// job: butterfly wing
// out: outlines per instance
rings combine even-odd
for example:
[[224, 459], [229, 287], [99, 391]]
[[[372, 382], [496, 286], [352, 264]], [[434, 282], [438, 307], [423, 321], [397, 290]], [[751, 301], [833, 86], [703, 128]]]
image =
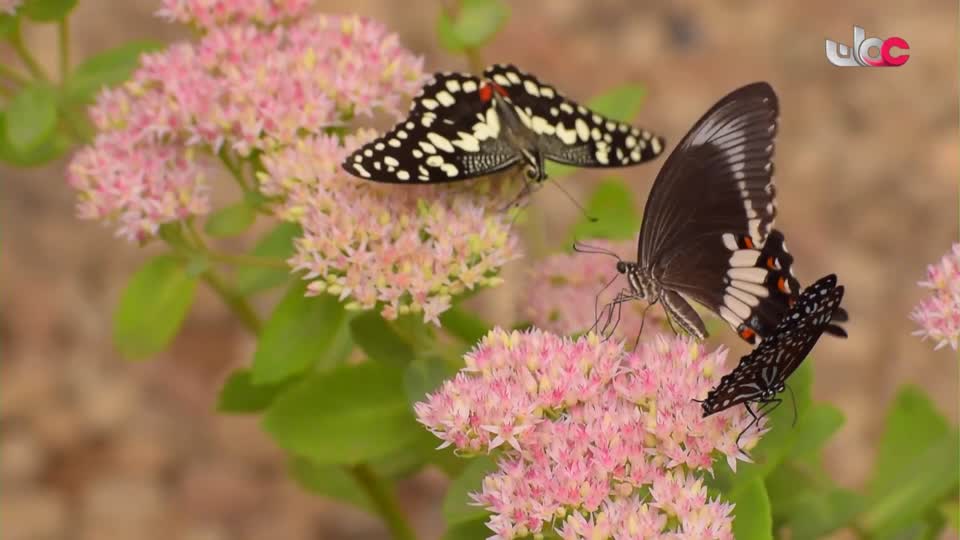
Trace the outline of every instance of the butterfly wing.
[[[767, 83], [755, 83], [736, 90], [723, 98], [701, 117], [668, 158], [654, 183], [645, 208], [638, 248], [640, 262], [663, 287], [682, 293], [721, 315], [748, 341], [771, 330], [787, 307], [787, 296], [782, 297], [769, 285], [784, 276], [784, 285], [795, 294], [799, 289], [790, 273], [757, 265], [771, 255], [780, 264], [788, 267], [792, 259], [785, 250], [773, 247], [769, 253], [762, 252], [776, 214], [772, 159], [777, 125], [778, 99]], [[736, 290], [725, 290], [735, 279], [743, 286]]]
[[721, 378], [720, 383], [710, 391], [702, 404], [703, 417], [706, 417], [741, 403], [756, 401], [768, 390], [776, 390], [795, 371], [810, 352], [826, 329], [840, 305], [845, 289], [841, 286], [836, 286], [836, 276], [831, 274], [822, 278], [805, 290], [775, 328], [774, 332], [749, 354], [741, 358], [740, 363], [733, 371]]
[[511, 65], [499, 64], [489, 67], [484, 73], [484, 77], [494, 82], [506, 91], [520, 120], [538, 136], [538, 145], [545, 158], [561, 163], [581, 167], [618, 167], [634, 165], [651, 160], [662, 153], [664, 146], [663, 138], [627, 124], [603, 116], [567, 98], [550, 86]]
[[364, 179], [389, 183], [430, 183], [451, 182], [488, 175], [505, 169], [517, 163], [522, 157], [500, 138], [500, 121], [493, 100], [481, 98], [484, 80], [470, 75], [458, 73], [439, 73], [425, 85], [413, 102], [409, 116], [384, 135], [353, 152], [343, 163], [344, 170], [353, 175]]

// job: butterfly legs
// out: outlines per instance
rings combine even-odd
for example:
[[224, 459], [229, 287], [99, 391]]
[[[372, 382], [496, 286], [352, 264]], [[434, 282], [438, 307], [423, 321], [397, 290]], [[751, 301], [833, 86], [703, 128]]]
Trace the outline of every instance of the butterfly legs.
[[735, 443], [739, 451], [744, 452], [739, 443], [743, 435], [771, 413], [781, 404], [783, 400], [779, 398], [772, 398], [768, 399], [755, 401], [760, 405], [755, 412], [748, 401], [744, 402], [745, 408], [752, 418], [751, 422], [738, 434]]

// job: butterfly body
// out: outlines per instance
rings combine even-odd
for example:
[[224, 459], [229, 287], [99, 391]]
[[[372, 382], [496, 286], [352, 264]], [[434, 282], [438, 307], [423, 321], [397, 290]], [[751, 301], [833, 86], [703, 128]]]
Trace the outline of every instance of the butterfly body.
[[522, 165], [526, 179], [538, 182], [546, 179], [545, 164], [547, 160], [580, 167], [615, 167], [635, 165], [656, 158], [663, 150], [663, 139], [633, 126], [604, 117], [565, 97], [552, 87], [510, 65], [490, 66], [480, 77], [459, 73], [437, 73], [414, 99], [408, 117], [381, 137], [359, 148], [343, 162], [344, 171], [364, 179], [389, 183], [438, 183], [458, 181], [487, 175]]

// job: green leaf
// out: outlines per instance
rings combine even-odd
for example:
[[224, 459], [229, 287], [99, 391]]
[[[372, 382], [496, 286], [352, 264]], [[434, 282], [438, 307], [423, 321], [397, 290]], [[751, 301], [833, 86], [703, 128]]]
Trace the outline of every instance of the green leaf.
[[812, 405], [798, 420], [792, 443], [789, 448], [789, 455], [798, 457], [816, 454], [829, 439], [843, 424], [845, 419], [843, 413], [835, 407], [825, 404]]
[[475, 48], [483, 45], [493, 37], [505, 23], [510, 13], [508, 6], [500, 0], [461, 0], [456, 18], [451, 19], [445, 11], [441, 11], [437, 24], [438, 37], [442, 46], [453, 52], [460, 52], [467, 48]]
[[897, 395], [887, 416], [884, 432], [881, 439], [873, 473], [868, 484], [868, 492], [877, 493], [895, 488], [894, 479], [898, 477], [902, 466], [944, 437], [950, 431], [947, 422], [921, 390], [912, 386], [904, 386]]
[[236, 236], [243, 233], [255, 222], [257, 214], [254, 208], [242, 201], [220, 209], [210, 214], [206, 221], [204, 228], [205, 232], [211, 236], [216, 237], [227, 237]]
[[57, 115], [57, 96], [54, 90], [45, 84], [35, 84], [23, 88], [10, 102], [7, 109], [5, 130], [6, 138], [13, 150], [19, 154], [26, 154], [36, 149], [50, 140], [54, 133]]
[[251, 413], [263, 411], [273, 402], [276, 397], [287, 385], [283, 383], [268, 385], [257, 385], [253, 383], [251, 371], [247, 369], [238, 369], [232, 373], [225, 383], [220, 392], [217, 407], [217, 411], [225, 413]]
[[350, 323], [350, 330], [353, 341], [362, 349], [369, 358], [378, 362], [403, 366], [414, 360], [414, 352], [410, 344], [406, 341], [375, 311], [366, 311], [353, 318]]
[[414, 417], [403, 390], [401, 371], [391, 366], [369, 362], [359, 365], [341, 366], [327, 372], [314, 374], [281, 395], [267, 411], [264, 421], [265, 428], [276, 440], [281, 447], [298, 456], [306, 457], [316, 464], [356, 464], [387, 456], [410, 446], [422, 435], [423, 429]]
[[486, 525], [487, 518], [485, 518], [458, 523], [448, 528], [442, 537], [442, 540], [473, 540], [490, 537], [492, 532]]
[[616, 87], [592, 99], [587, 103], [590, 109], [609, 118], [622, 122], [631, 122], [639, 111], [646, 95], [646, 90], [642, 85], [628, 83]]
[[960, 500], [956, 499], [944, 502], [940, 505], [939, 510], [945, 521], [954, 532], [960, 531]]
[[857, 512], [862, 508], [863, 498], [858, 494], [835, 487], [826, 472], [819, 466], [814, 470], [805, 463], [795, 462], [785, 462], [767, 477], [766, 484], [777, 529], [787, 527], [791, 529], [791, 538], [797, 540], [822, 538], [832, 532], [849, 524]]
[[15, 15], [10, 15], [5, 13], [0, 15], [0, 38], [5, 38], [12, 34], [19, 24], [19, 18]]
[[22, 152], [14, 148], [8, 140], [6, 124], [6, 115], [4, 111], [0, 111], [0, 160], [21, 167], [31, 167], [45, 164], [62, 156], [72, 146], [72, 142], [65, 134], [55, 131], [52, 136], [35, 148], [26, 152]]
[[920, 518], [946, 496], [958, 492], [957, 471], [960, 467], [960, 434], [953, 430], [934, 443], [926, 446], [920, 453], [884, 473], [885, 488], [880, 491], [873, 491], [868, 496], [865, 510], [858, 519], [860, 526], [874, 537], [889, 537], [905, 526]]
[[488, 474], [496, 469], [496, 462], [491, 456], [479, 456], [471, 460], [469, 464], [458, 477], [452, 481], [444, 498], [442, 512], [448, 527], [466, 522], [483, 519], [489, 516], [489, 512], [479, 506], [471, 504], [469, 493], [480, 491], [483, 478]]
[[291, 461], [289, 469], [292, 476], [303, 488], [312, 493], [352, 505], [376, 515], [376, 510], [371, 499], [363, 489], [356, 481], [343, 467], [332, 465], [318, 465], [305, 458], [295, 458]]
[[753, 479], [735, 494], [731, 496], [731, 502], [735, 503], [733, 529], [734, 537], [738, 540], [772, 540], [772, 520], [770, 503], [764, 483], [759, 479]]
[[453, 377], [462, 366], [462, 362], [450, 362], [437, 355], [428, 355], [419, 357], [407, 366], [404, 373], [404, 385], [408, 400], [412, 404], [422, 401], [430, 393], [438, 389], [444, 381]]
[[442, 327], [455, 337], [468, 344], [474, 344], [484, 337], [491, 329], [489, 323], [463, 309], [459, 305], [455, 305], [439, 316]]
[[[636, 238], [640, 227], [641, 219], [634, 202], [633, 194], [621, 179], [613, 177], [604, 180], [596, 188], [586, 206], [586, 216], [582, 216], [579, 221], [575, 224], [571, 233], [574, 241], [595, 238], [602, 238], [614, 240], [627, 240]], [[587, 216], [598, 219], [591, 223]]]
[[252, 380], [254, 384], [269, 384], [282, 381], [315, 365], [327, 368], [345, 358], [343, 340], [349, 340], [346, 311], [335, 296], [327, 294], [311, 297], [305, 297], [305, 282], [296, 282], [288, 291], [265, 324], [254, 355], [252, 370]]
[[[290, 223], [281, 223], [263, 237], [254, 248], [251, 254], [258, 257], [267, 258], [274, 258], [280, 261], [288, 260], [294, 253], [294, 238], [300, 236], [302, 231], [298, 225]], [[243, 266], [238, 269], [236, 276], [236, 287], [241, 294], [248, 295], [282, 285], [290, 278], [291, 271], [280, 269], [247, 266]]]
[[89, 103], [102, 88], [116, 85], [129, 79], [134, 70], [138, 67], [141, 54], [162, 48], [162, 44], [155, 41], [139, 40], [129, 42], [109, 50], [93, 55], [80, 64], [67, 80], [65, 91], [65, 98], [72, 103]]
[[65, 18], [77, 3], [77, 0], [26, 0], [21, 7], [22, 13], [33, 20], [42, 22], [55, 21]]
[[114, 339], [117, 347], [124, 356], [133, 359], [143, 358], [163, 350], [176, 334], [192, 303], [198, 278], [189, 276], [182, 261], [170, 256], [159, 256], [150, 260], [134, 274], [123, 293], [115, 316]]

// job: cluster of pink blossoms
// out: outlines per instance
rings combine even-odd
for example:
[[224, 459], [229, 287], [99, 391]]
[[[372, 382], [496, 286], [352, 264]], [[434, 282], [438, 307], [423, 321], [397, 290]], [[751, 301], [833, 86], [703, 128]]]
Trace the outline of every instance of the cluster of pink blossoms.
[[[709, 497], [697, 471], [712, 471], [712, 452], [724, 454], [731, 468], [748, 457], [737, 448], [736, 438], [752, 419], [739, 406], [704, 419], [698, 403], [719, 380], [727, 353], [723, 348], [707, 353], [692, 339], [662, 335], [643, 341], [634, 353], [626, 353], [620, 343], [599, 340], [595, 333], [573, 340], [537, 330], [510, 333], [496, 329], [465, 357], [466, 368], [415, 408], [419, 420], [439, 438], [466, 454], [480, 454], [500, 447], [498, 469], [484, 478], [482, 490], [471, 497], [493, 513], [487, 524], [502, 540], [552, 530], [565, 539], [621, 538], [701, 538], [732, 539], [732, 505]], [[763, 429], [762, 425], [742, 436], [741, 446], [752, 448]]]
[[0, 14], [14, 15], [17, 9], [23, 1], [21, 0], [0, 0]]
[[909, 317], [920, 325], [921, 329], [913, 333], [924, 338], [929, 338], [936, 342], [935, 349], [940, 349], [948, 344], [956, 351], [960, 340], [960, 244], [955, 244], [950, 252], [943, 256], [939, 264], [928, 265], [927, 279], [918, 283], [923, 287], [933, 289], [933, 294], [916, 306]]
[[[586, 331], [600, 318], [598, 331], [602, 330], [609, 317], [613, 317], [610, 328], [617, 322], [617, 313], [604, 314], [604, 307], [627, 286], [625, 279], [620, 279], [616, 270], [616, 259], [606, 254], [573, 252], [554, 254], [541, 261], [531, 270], [526, 295], [526, 316], [533, 325], [558, 334], [569, 335]], [[627, 339], [632, 343], [643, 327], [647, 331], [656, 331], [665, 321], [662, 310], [653, 308], [646, 312], [646, 322], [643, 313], [649, 305], [637, 299], [622, 304], [619, 309], [619, 322], [613, 335], [618, 338]], [[611, 251], [628, 261], [636, 255], [636, 242], [618, 242], [596, 239], [582, 242], [592, 247]], [[583, 309], [595, 305], [596, 309]]]
[[206, 28], [233, 22], [251, 22], [263, 24], [274, 24], [302, 16], [313, 5], [313, 0], [163, 0], [163, 6], [156, 14], [165, 19], [182, 23], [191, 23]]
[[510, 232], [510, 217], [502, 211], [517, 184], [499, 179], [476, 181], [463, 186], [400, 186], [382, 185], [354, 178], [343, 173], [339, 165], [353, 150], [374, 137], [374, 132], [362, 131], [341, 143], [336, 137], [321, 135], [300, 140], [296, 145], [263, 157], [265, 172], [260, 175], [262, 192], [285, 198], [280, 217], [300, 223], [305, 234], [296, 243], [296, 253], [291, 262], [295, 269], [306, 271], [309, 294], [337, 294], [352, 309], [371, 309], [380, 304], [382, 315], [390, 320], [407, 313], [422, 313], [424, 320], [439, 325], [438, 315], [450, 307], [453, 296], [475, 288], [496, 285], [502, 280], [495, 275], [502, 265], [520, 256], [518, 241]]
[[[166, 5], [169, 11], [179, 6], [198, 17], [206, 9], [218, 13], [228, 13], [233, 24], [209, 28], [199, 42], [174, 44], [162, 52], [144, 55], [131, 81], [116, 89], [103, 91], [90, 113], [99, 133], [94, 143], [78, 152], [69, 168], [69, 181], [79, 192], [79, 215], [118, 224], [120, 236], [141, 241], [155, 234], [160, 224], [207, 212], [209, 204], [205, 180], [210, 157], [224, 150], [246, 157], [254, 150], [266, 152], [297, 143], [304, 133], [318, 134], [327, 128], [342, 127], [348, 115], [371, 116], [376, 109], [398, 116], [408, 96], [418, 91], [423, 79], [422, 60], [400, 46], [396, 35], [388, 33], [382, 25], [363, 18], [310, 15], [281, 26], [262, 27], [240, 17], [253, 16], [240, 7], [250, 2], [191, 2]], [[253, 11], [299, 15], [302, 2], [265, 2]]]

